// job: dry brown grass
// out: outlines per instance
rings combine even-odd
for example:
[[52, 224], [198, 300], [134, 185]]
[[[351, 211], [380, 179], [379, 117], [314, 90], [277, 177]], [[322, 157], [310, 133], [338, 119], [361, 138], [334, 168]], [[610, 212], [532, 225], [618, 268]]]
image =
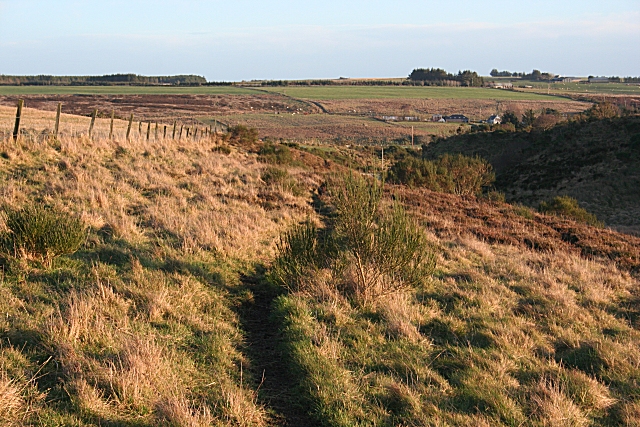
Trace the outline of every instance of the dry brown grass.
[[[375, 308], [359, 309], [338, 297], [327, 297], [328, 291], [314, 292], [313, 277], [304, 292], [291, 294], [286, 300], [294, 308], [284, 312], [286, 332], [298, 326], [307, 332], [291, 337], [297, 366], [312, 373], [305, 378], [312, 399], [324, 413], [339, 420], [331, 425], [351, 425], [363, 418], [387, 425], [507, 425], [538, 426], [634, 425], [638, 410], [634, 400], [640, 363], [635, 347], [640, 339], [637, 321], [637, 263], [633, 263], [639, 247], [632, 237], [531, 213], [530, 218], [520, 215], [514, 206], [423, 191], [390, 188], [429, 231], [429, 240], [438, 255], [436, 274], [409, 293], [392, 295], [377, 302]], [[331, 397], [315, 392], [328, 387], [326, 374], [344, 371], [349, 383], [334, 383]], [[582, 236], [579, 242], [566, 242], [559, 230], [571, 229]], [[330, 287], [330, 272], [317, 279], [319, 289]], [[630, 256], [614, 251], [613, 247], [628, 249]], [[586, 253], [585, 246], [597, 249]]]
[[[214, 137], [176, 141], [138, 138], [135, 126], [132, 141], [123, 140], [126, 122], [116, 121], [116, 138], [106, 139], [109, 120], [98, 119], [92, 140], [69, 130], [88, 127], [89, 118], [63, 116], [62, 132], [58, 142], [32, 131], [22, 134], [17, 144], [7, 137], [0, 141], [3, 203], [16, 207], [31, 203], [45, 203], [79, 215], [90, 228], [88, 242], [76, 257], [58, 259], [50, 270], [33, 263], [4, 260], [1, 288], [6, 297], [0, 303], [4, 315], [0, 318], [3, 340], [20, 342], [25, 348], [17, 352], [26, 358], [30, 353], [51, 355], [54, 369], [47, 370], [44, 381], [60, 375], [48, 398], [63, 402], [59, 408], [31, 397], [31, 389], [22, 389], [21, 372], [1, 368], [5, 419], [36, 423], [31, 407], [46, 412], [49, 425], [92, 425], [96, 423], [192, 426], [218, 425], [263, 426], [272, 418], [257, 397], [258, 381], [242, 370], [249, 362], [243, 352], [243, 334], [236, 308], [240, 274], [253, 263], [268, 261], [272, 255], [276, 238], [286, 227], [313, 214], [310, 191], [319, 184], [320, 178], [302, 165], [288, 170], [299, 191], [267, 184], [260, 178], [266, 166], [258, 161], [256, 154], [236, 146], [227, 154], [214, 150], [221, 142]], [[52, 127], [54, 114], [25, 109], [24, 123], [34, 128]], [[24, 372], [35, 372], [35, 361], [24, 359]], [[13, 109], [5, 109], [3, 126], [10, 124]]]
[[0, 380], [0, 424], [7, 426], [17, 426], [24, 418], [26, 411], [25, 405], [20, 388], [16, 385], [14, 380], [8, 378], [3, 371]]
[[[211, 151], [217, 142], [212, 138], [195, 141], [184, 139], [178, 143], [172, 140], [152, 141], [135, 138], [132, 142], [123, 141], [121, 136], [112, 142], [100, 136], [108, 124], [97, 124], [93, 142], [85, 136], [79, 138], [62, 136], [59, 149], [42, 141], [25, 138], [17, 145], [8, 140], [0, 143], [0, 148], [10, 159], [4, 166], [8, 179], [2, 191], [6, 203], [19, 206], [35, 195], [52, 204], [64, 204], [69, 209], [79, 211], [91, 226], [97, 229], [108, 227], [116, 237], [138, 242], [155, 239], [159, 233], [170, 233], [173, 245], [187, 254], [210, 249], [224, 256], [248, 259], [264, 258], [270, 254], [270, 249], [254, 243], [272, 240], [284, 226], [311, 212], [304, 197], [297, 197], [282, 189], [266, 187], [259, 177], [264, 166], [252, 155], [234, 150], [229, 156]], [[318, 179], [298, 168], [292, 175], [306, 189], [318, 184]], [[40, 126], [48, 121], [47, 113], [39, 113]], [[121, 130], [126, 123], [119, 120], [117, 128]], [[29, 174], [29, 181], [24, 181], [19, 175]], [[26, 116], [36, 113], [27, 110]]]
[[329, 112], [338, 113], [368, 114], [373, 113], [377, 115], [420, 116], [430, 119], [433, 114], [449, 115], [454, 114], [463, 114], [474, 120], [486, 120], [491, 114], [501, 114], [507, 111], [514, 111], [521, 114], [530, 109], [537, 111], [548, 108], [555, 109], [561, 112], [582, 112], [590, 107], [591, 103], [571, 101], [567, 102], [549, 101], [499, 101], [488, 99], [359, 99], [357, 100], [322, 100], [322, 104]]

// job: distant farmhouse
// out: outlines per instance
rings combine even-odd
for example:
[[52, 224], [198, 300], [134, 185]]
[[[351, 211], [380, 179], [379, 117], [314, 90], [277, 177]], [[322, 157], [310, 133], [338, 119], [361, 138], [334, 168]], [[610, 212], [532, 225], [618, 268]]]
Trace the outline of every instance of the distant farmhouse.
[[445, 116], [442, 118], [447, 122], [467, 123], [469, 122], [469, 118], [463, 115], [459, 114], [453, 114], [455, 115]]
[[583, 78], [575, 77], [563, 77], [559, 76], [551, 80], [551, 82], [556, 83], [575, 83], [584, 80]]
[[433, 115], [431, 121], [433, 122], [437, 122], [444, 123], [445, 121], [445, 120], [443, 116], [444, 115], [437, 114]]
[[608, 77], [589, 77], [588, 80], [589, 83], [609, 83], [610, 81]]
[[487, 87], [499, 89], [512, 89], [513, 87], [513, 83], [507, 82], [488, 82], [486, 85]]
[[487, 123], [492, 125], [501, 124], [501, 117], [497, 115], [493, 115], [488, 118]]

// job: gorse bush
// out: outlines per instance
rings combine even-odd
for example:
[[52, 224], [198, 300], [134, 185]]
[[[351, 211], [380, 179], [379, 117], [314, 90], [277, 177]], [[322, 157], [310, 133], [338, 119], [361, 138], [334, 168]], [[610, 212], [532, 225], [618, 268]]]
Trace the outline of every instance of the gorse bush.
[[332, 251], [326, 240], [320, 239], [318, 228], [309, 221], [294, 227], [282, 235], [277, 246], [278, 256], [274, 262], [270, 275], [277, 283], [291, 290], [300, 290], [306, 287], [309, 278], [314, 276], [322, 267], [328, 267]]
[[468, 157], [460, 154], [450, 155], [446, 154], [434, 161], [409, 157], [394, 164], [389, 171], [388, 178], [391, 183], [403, 184], [413, 187], [423, 187], [435, 191], [451, 193], [461, 195], [471, 195], [481, 193], [483, 188], [492, 184], [496, 180], [490, 164], [485, 160], [478, 157]]
[[278, 188], [295, 196], [299, 196], [305, 193], [303, 188], [302, 188], [294, 177], [290, 176], [287, 170], [273, 166], [269, 166], [261, 173], [261, 178], [267, 185]]
[[321, 233], [311, 224], [298, 226], [282, 236], [278, 249], [279, 255], [274, 264], [272, 276], [280, 284], [294, 290], [302, 289], [314, 274], [325, 268], [330, 268], [341, 289], [360, 304], [365, 305], [373, 301], [376, 297], [395, 292], [416, 285], [432, 272], [435, 264], [434, 254], [430, 249], [424, 233], [398, 203], [384, 210], [381, 205], [382, 197], [381, 187], [360, 177], [350, 175], [334, 180], [328, 188], [336, 212], [334, 227]]
[[603, 223], [597, 219], [595, 215], [588, 212], [584, 208], [580, 207], [577, 200], [568, 196], [558, 196], [547, 202], [541, 202], [538, 208], [539, 212], [565, 217], [589, 224], [589, 225], [597, 227], [602, 227]]
[[2, 235], [2, 248], [5, 254], [32, 260], [37, 260], [49, 265], [54, 258], [66, 254], [71, 254], [77, 251], [85, 241], [86, 235], [86, 228], [80, 220], [63, 212], [38, 205], [32, 205], [19, 209], [5, 208], [4, 213], [5, 224], [9, 231]]
[[229, 128], [225, 138], [228, 141], [244, 144], [249, 144], [254, 143], [258, 141], [258, 133], [257, 129], [253, 128], [249, 128], [243, 125], [238, 125]]
[[258, 153], [258, 157], [259, 161], [265, 163], [285, 165], [291, 164], [293, 160], [293, 156], [289, 147], [281, 144], [265, 143], [260, 149]]

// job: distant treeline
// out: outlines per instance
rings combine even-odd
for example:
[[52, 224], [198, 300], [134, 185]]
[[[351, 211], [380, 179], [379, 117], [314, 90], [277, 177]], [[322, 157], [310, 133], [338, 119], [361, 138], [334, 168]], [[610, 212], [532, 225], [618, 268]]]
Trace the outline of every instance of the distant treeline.
[[406, 80], [353, 80], [349, 79], [339, 80], [330, 80], [317, 80], [295, 81], [279, 80], [263, 81], [255, 84], [262, 86], [274, 87], [285, 86], [400, 86], [413, 85], [416, 83]]
[[[556, 74], [548, 72], [542, 72], [535, 69], [530, 73], [520, 72], [500, 71], [494, 68], [490, 73], [490, 76], [495, 77], [513, 77], [525, 80], [540, 81], [549, 81], [557, 76]], [[621, 77], [613, 76], [608, 78], [610, 82], [639, 83], [640, 83], [640, 77]], [[589, 76], [590, 79], [595, 76]]]
[[553, 79], [557, 75], [549, 72], [541, 72], [540, 70], [534, 69], [531, 73], [519, 72], [501, 71], [494, 69], [490, 72], [490, 76], [495, 77], [513, 77], [520, 78], [524, 80], [541, 81], [545, 81]]
[[142, 76], [134, 74], [112, 74], [114, 75], [92, 76], [52, 76], [48, 75], [28, 76], [14, 76], [0, 75], [0, 85], [39, 86], [99, 86], [122, 85], [200, 85], [207, 84], [207, 80], [203, 76], [189, 75], [163, 76]]
[[478, 75], [477, 72], [468, 70], [458, 72], [458, 74], [452, 74], [442, 69], [436, 68], [427, 69], [421, 68], [413, 70], [409, 76], [409, 80], [425, 85], [444, 86], [468, 86], [479, 87], [483, 86], [484, 82], [483, 78]]

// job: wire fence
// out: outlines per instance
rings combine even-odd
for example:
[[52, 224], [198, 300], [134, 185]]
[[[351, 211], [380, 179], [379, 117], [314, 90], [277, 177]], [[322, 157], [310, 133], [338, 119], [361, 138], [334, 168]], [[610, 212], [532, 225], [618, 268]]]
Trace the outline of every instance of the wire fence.
[[38, 141], [53, 140], [65, 137], [87, 137], [91, 139], [109, 139], [119, 141], [144, 140], [149, 141], [170, 139], [175, 140], [193, 139], [197, 141], [215, 136], [220, 132], [228, 131], [228, 125], [215, 119], [210, 120], [210, 123], [194, 122], [190, 120], [177, 119], [172, 121], [160, 120], [137, 119], [135, 114], [124, 115], [113, 110], [107, 112], [94, 109], [90, 117], [63, 113], [63, 104], [59, 104], [55, 112], [27, 108], [23, 100], [19, 100], [16, 107], [0, 107], [0, 140], [13, 139], [14, 143], [20, 140]]

